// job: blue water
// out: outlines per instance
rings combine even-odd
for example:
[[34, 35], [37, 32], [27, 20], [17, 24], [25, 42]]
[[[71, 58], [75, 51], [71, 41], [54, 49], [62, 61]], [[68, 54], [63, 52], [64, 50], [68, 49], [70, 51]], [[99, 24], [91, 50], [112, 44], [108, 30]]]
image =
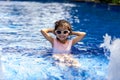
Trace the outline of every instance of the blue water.
[[[0, 71], [2, 75], [4, 80], [105, 80], [107, 79], [109, 59], [103, 54], [107, 54], [106, 53], [104, 49], [99, 46], [103, 43], [104, 43], [104, 38], [102, 37], [106, 34], [108, 34], [113, 37], [120, 37], [119, 33], [120, 31], [120, 7], [112, 7], [105, 4], [83, 3], [74, 3], [76, 2], [70, 3], [60, 3], [54, 2], [50, 3], [34, 2], [20, 2], [22, 1], [7, 2], [1, 1], [0, 4], [0, 52], [1, 58]], [[65, 19], [69, 21], [72, 25], [72, 29], [75, 31], [83, 31], [87, 33], [87, 34], [84, 39], [72, 47], [72, 51], [73, 55], [81, 64], [81, 68], [65, 67], [60, 66], [53, 63], [55, 62], [52, 58], [50, 53], [52, 48], [50, 43], [45, 39], [39, 31], [43, 28], [53, 28], [54, 26], [54, 22], [60, 19]], [[110, 54], [108, 50], [108, 57], [109, 55]]]

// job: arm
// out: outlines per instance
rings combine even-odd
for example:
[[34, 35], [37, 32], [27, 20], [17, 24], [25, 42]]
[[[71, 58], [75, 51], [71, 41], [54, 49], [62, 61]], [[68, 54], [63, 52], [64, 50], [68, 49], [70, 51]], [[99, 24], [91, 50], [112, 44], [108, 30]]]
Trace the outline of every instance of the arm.
[[42, 29], [41, 32], [46, 39], [52, 43], [50, 44], [53, 44], [53, 40], [52, 35], [51, 37], [49, 33], [54, 33], [54, 30], [52, 29]]
[[77, 36], [73, 39], [72, 44], [73, 45], [77, 43], [78, 42], [83, 39], [86, 34], [85, 32], [72, 32], [72, 35], [76, 35]]

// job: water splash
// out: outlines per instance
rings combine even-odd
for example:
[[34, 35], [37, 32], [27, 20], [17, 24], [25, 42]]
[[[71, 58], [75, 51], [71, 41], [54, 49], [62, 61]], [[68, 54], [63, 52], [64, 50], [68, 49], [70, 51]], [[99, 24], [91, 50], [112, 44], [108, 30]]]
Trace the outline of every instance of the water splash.
[[3, 68], [1, 60], [1, 53], [0, 55], [0, 80], [4, 80]]
[[100, 45], [102, 46], [100, 47], [103, 47], [108, 50], [110, 51], [110, 55], [109, 60], [110, 60], [108, 70], [108, 77], [107, 75], [108, 79], [109, 80], [120, 80], [120, 75], [119, 77], [120, 71], [119, 67], [120, 69], [120, 57], [119, 59], [120, 55], [120, 38], [116, 38], [112, 40], [111, 37], [111, 35], [110, 37], [107, 33], [104, 37], [104, 43]]

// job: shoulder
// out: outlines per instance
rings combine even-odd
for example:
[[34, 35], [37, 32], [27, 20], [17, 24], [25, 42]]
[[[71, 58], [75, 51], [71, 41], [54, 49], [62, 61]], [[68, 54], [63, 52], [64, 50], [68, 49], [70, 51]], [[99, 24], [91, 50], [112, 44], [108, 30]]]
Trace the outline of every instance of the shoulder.
[[72, 42], [74, 40], [70, 39], [72, 40], [68, 40], [68, 42]]
[[68, 40], [68, 42], [71, 46], [73, 42], [73, 40]]

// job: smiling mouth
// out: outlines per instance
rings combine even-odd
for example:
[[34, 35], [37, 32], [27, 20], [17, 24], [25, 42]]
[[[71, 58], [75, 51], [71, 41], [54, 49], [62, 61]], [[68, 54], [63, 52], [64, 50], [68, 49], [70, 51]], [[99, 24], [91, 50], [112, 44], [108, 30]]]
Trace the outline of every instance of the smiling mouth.
[[67, 38], [64, 36], [58, 36], [61, 38]]

